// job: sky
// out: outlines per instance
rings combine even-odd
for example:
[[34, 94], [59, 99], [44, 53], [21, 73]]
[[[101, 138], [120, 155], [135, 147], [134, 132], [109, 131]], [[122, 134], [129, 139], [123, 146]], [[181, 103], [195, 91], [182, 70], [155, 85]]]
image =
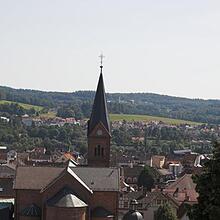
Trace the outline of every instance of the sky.
[[105, 55], [103, 73], [107, 92], [148, 92], [175, 96], [210, 99], [220, 99], [220, 0], [105, 0], [9, 0], [0, 0], [0, 85], [18, 88], [25, 88], [49, 91], [61, 91], [70, 92], [80, 90], [95, 90], [98, 81], [100, 60], [99, 56], [101, 52]]

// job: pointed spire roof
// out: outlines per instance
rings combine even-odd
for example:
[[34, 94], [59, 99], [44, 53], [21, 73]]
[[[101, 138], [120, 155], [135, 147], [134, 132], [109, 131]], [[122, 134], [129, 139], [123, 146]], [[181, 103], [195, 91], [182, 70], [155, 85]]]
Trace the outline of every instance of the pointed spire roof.
[[110, 126], [107, 108], [107, 104], [106, 99], [104, 86], [102, 70], [102, 65], [99, 67], [101, 68], [101, 72], [100, 75], [96, 92], [94, 102], [92, 111], [88, 126], [88, 136], [90, 133], [97, 124], [101, 122], [108, 132], [110, 133]]

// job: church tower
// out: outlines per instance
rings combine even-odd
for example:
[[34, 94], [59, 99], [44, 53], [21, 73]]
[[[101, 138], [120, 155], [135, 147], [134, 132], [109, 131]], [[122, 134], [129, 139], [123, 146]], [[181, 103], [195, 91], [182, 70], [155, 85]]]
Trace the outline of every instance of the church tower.
[[92, 111], [90, 118], [88, 122], [88, 134], [87, 132], [88, 140], [88, 166], [93, 167], [109, 167], [110, 165], [110, 141], [111, 137], [110, 130], [110, 126], [107, 108], [107, 104], [105, 94], [105, 93], [102, 70], [103, 69], [102, 60], [103, 56], [101, 54], [101, 71], [96, 92]]

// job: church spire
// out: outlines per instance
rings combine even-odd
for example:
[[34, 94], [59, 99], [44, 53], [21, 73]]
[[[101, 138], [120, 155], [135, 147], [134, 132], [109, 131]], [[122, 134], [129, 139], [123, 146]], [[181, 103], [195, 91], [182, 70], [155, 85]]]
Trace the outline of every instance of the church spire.
[[100, 73], [98, 84], [96, 92], [92, 111], [90, 119], [88, 122], [88, 134], [87, 132], [88, 138], [88, 165], [92, 167], [109, 167], [110, 165], [110, 143], [111, 139], [110, 130], [110, 125], [108, 115], [106, 98], [105, 93], [102, 70], [103, 70], [103, 54], [99, 57], [101, 58]]
[[106, 99], [105, 92], [103, 77], [102, 71], [103, 67], [103, 59], [104, 57], [102, 53], [100, 56], [101, 60], [100, 71], [100, 74], [98, 84], [95, 96], [93, 107], [91, 115], [89, 122], [88, 129], [88, 135], [90, 134], [93, 129], [97, 124], [101, 122], [109, 133], [110, 133], [110, 125], [108, 116], [107, 105]]

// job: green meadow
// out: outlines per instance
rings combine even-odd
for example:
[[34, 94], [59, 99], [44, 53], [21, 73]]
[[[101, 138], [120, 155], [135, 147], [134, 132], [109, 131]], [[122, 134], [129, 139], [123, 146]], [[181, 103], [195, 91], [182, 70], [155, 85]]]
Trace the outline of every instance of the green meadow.
[[8, 101], [4, 100], [0, 100], [0, 104], [11, 104], [12, 103], [17, 104], [25, 109], [29, 109], [33, 108], [37, 111], [39, 111], [43, 109], [43, 107], [42, 106], [38, 106], [34, 105], [26, 104], [18, 102]]
[[161, 117], [145, 115], [138, 115], [120, 114], [110, 114], [110, 120], [113, 121], [124, 121], [122, 120], [129, 121], [142, 121], [146, 122], [155, 121], [159, 121], [163, 122], [167, 124], [178, 125], [183, 124], [198, 125], [202, 123], [200, 123], [184, 120], [176, 119]]

